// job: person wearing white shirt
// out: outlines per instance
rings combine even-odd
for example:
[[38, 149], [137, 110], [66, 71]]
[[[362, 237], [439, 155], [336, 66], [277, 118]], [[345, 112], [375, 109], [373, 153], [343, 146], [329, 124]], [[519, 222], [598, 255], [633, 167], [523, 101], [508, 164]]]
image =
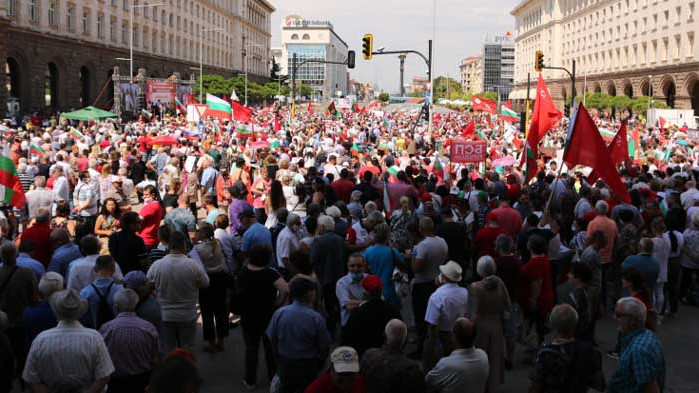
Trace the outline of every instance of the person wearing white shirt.
[[56, 199], [59, 200], [69, 201], [70, 193], [68, 181], [64, 175], [65, 173], [62, 167], [57, 167], [54, 173], [56, 176], [54, 180], [53, 186], [53, 190], [56, 196]]
[[454, 342], [451, 330], [454, 323], [458, 318], [466, 316], [468, 300], [468, 291], [458, 285], [462, 278], [462, 268], [456, 261], [449, 261], [447, 264], [439, 266], [440, 274], [437, 279], [440, 285], [434, 293], [429, 298], [425, 317], [425, 321], [428, 325], [428, 338], [424, 348], [434, 348], [434, 344], [438, 338], [444, 354], [450, 353], [454, 348]]
[[[97, 276], [94, 270], [96, 260], [100, 255], [101, 243], [97, 237], [93, 235], [86, 235], [81, 239], [80, 244], [83, 252], [86, 256], [73, 261], [68, 266], [66, 276], [66, 288], [80, 291], [84, 288], [93, 283]], [[117, 281], [123, 280], [123, 274], [118, 264], [115, 264], [115, 270], [112, 278]]]
[[301, 244], [300, 242], [299, 233], [301, 226], [301, 219], [297, 214], [289, 213], [286, 221], [286, 225], [280, 232], [277, 238], [276, 245], [276, 254], [278, 266], [283, 269], [288, 270], [289, 268], [289, 258], [292, 253], [300, 249]]
[[685, 184], [687, 189], [687, 190], [680, 195], [680, 199], [681, 201], [682, 207], [686, 210], [694, 205], [694, 197], [699, 194], [699, 190], [697, 190], [695, 181], [689, 181]]

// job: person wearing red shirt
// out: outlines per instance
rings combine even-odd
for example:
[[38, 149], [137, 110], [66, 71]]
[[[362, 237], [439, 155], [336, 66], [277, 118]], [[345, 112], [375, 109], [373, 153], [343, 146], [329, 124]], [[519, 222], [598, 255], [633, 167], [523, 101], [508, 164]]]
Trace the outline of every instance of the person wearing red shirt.
[[515, 239], [521, 230], [523, 219], [520, 213], [515, 209], [510, 206], [509, 202], [503, 200], [497, 209], [492, 210], [492, 214], [495, 216], [500, 228], [512, 238]]
[[159, 245], [159, 240], [158, 231], [163, 215], [162, 209], [160, 203], [155, 199], [156, 193], [156, 188], [152, 185], [147, 185], [143, 191], [143, 196], [144, 204], [139, 212], [139, 216], [142, 221], [141, 226], [141, 230], [137, 234], [143, 239], [145, 246], [149, 249]]
[[51, 244], [50, 237], [51, 229], [49, 224], [50, 220], [50, 211], [44, 208], [38, 208], [36, 214], [34, 224], [21, 233], [20, 240], [29, 240], [35, 245], [35, 253], [33, 258], [42, 263], [47, 268], [51, 258]]
[[523, 308], [526, 318], [535, 323], [538, 338], [538, 345], [542, 343], [546, 332], [545, 328], [547, 316], [554, 306], [554, 294], [552, 280], [550, 261], [547, 255], [548, 243], [546, 239], [538, 235], [534, 235], [529, 238], [527, 247], [531, 253], [531, 257], [527, 263], [523, 265], [520, 276], [519, 295], [519, 303]]
[[332, 353], [331, 358], [332, 365], [305, 389], [305, 393], [366, 393], [367, 391], [365, 382], [362, 375], [359, 372], [359, 358], [356, 350], [351, 347], [345, 346], [337, 347]]
[[340, 178], [332, 183], [331, 186], [338, 200], [341, 200], [349, 204], [351, 193], [356, 183], [350, 180], [350, 173], [347, 168], [343, 168], [340, 172]]
[[503, 229], [499, 227], [497, 217], [491, 210], [486, 217], [486, 226], [478, 230], [474, 240], [475, 245], [478, 257], [488, 255], [494, 258], [496, 256], [495, 245], [495, 241], [498, 236], [506, 233]]

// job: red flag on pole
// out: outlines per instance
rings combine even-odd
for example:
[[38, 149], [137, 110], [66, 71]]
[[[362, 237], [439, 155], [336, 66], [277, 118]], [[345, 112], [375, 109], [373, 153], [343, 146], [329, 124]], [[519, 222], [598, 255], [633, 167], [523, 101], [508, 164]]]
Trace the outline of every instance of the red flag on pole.
[[252, 108], [246, 107], [240, 104], [236, 101], [232, 101], [231, 104], [233, 112], [233, 119], [237, 121], [247, 122], [248, 123], [252, 122]]
[[472, 107], [474, 111], [481, 111], [493, 114], [495, 114], [497, 110], [497, 104], [495, 101], [476, 96], [472, 96]]
[[538, 156], [538, 144], [548, 131], [554, 127], [554, 122], [559, 121], [563, 114], [556, 108], [545, 82], [540, 73], [537, 85], [537, 93], [532, 114], [532, 119], [527, 134], [526, 139], [525, 150], [522, 155], [520, 166], [524, 166], [526, 161], [526, 179], [527, 181], [533, 178], [538, 170], [536, 163]]
[[[611, 159], [615, 166], [621, 163], [629, 160], [629, 155], [627, 133], [627, 124], [625, 120], [608, 147], [608, 151]], [[592, 184], [600, 177], [596, 171], [592, 171], [588, 177], [588, 183]]]
[[275, 133], [281, 130], [281, 123], [278, 116], [275, 116], [274, 121], [274, 131]]
[[308, 114], [314, 114], [314, 109], [311, 101], [309, 101], [307, 110]]
[[660, 130], [661, 130], [661, 133], [665, 134], [665, 129], [666, 119], [662, 118], [664, 117], [659, 117], [658, 121]]
[[605, 181], [612, 191], [618, 195], [620, 199], [631, 204], [631, 198], [618, 173], [616, 166], [613, 162], [605, 143], [601, 136], [597, 127], [581, 102], [574, 118], [574, 123], [571, 130], [571, 134], [563, 156], [563, 161], [571, 168], [577, 165], [584, 165], [589, 167], [596, 171], [600, 178]]
[[460, 135], [461, 137], [465, 138], [471, 135], [474, 135], [476, 131], [475, 123], [474, 119], [471, 119], [471, 121], [465, 127]]

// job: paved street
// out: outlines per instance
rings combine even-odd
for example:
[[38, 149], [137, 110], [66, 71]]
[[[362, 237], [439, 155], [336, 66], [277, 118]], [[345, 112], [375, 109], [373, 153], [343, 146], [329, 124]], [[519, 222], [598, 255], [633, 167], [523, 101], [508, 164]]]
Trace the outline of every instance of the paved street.
[[[677, 319], [664, 322], [659, 330], [666, 357], [667, 371], [667, 384], [665, 392], [674, 393], [699, 392], [699, 375], [694, 354], [699, 353], [699, 309], [692, 307], [681, 307]], [[244, 369], [243, 352], [244, 348], [240, 328], [231, 330], [225, 353], [209, 354], [202, 351], [202, 344], [198, 344], [197, 353], [201, 375], [205, 382], [202, 389], [202, 393], [217, 393], [248, 392], [241, 384]], [[499, 389], [498, 393], [526, 392], [529, 386], [528, 377], [531, 366], [521, 363], [521, 348], [520, 346], [515, 369], [506, 373], [506, 384]], [[597, 330], [601, 348], [605, 352], [613, 347], [616, 341], [616, 328], [614, 319], [604, 319], [598, 325]], [[604, 356], [605, 375], [607, 379], [614, 371], [617, 362]], [[268, 392], [268, 383], [260, 381], [255, 392]], [[258, 373], [261, 380], [264, 373], [264, 366], [261, 358]]]

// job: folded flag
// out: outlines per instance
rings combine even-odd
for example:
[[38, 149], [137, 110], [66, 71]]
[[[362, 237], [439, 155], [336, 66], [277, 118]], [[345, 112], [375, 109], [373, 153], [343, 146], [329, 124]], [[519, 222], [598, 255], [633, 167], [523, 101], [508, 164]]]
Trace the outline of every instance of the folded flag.
[[69, 134], [71, 138], [75, 139], [76, 140], [80, 140], [84, 138], [84, 135], [78, 130], [74, 127], [71, 127]]
[[10, 157], [9, 148], [6, 148], [0, 157], [0, 200], [3, 204], [12, 206], [18, 209], [22, 209], [27, 201], [14, 163]]
[[36, 144], [32, 143], [29, 147], [29, 154], [32, 155], [43, 156], [45, 153], [44, 149], [40, 146]]

